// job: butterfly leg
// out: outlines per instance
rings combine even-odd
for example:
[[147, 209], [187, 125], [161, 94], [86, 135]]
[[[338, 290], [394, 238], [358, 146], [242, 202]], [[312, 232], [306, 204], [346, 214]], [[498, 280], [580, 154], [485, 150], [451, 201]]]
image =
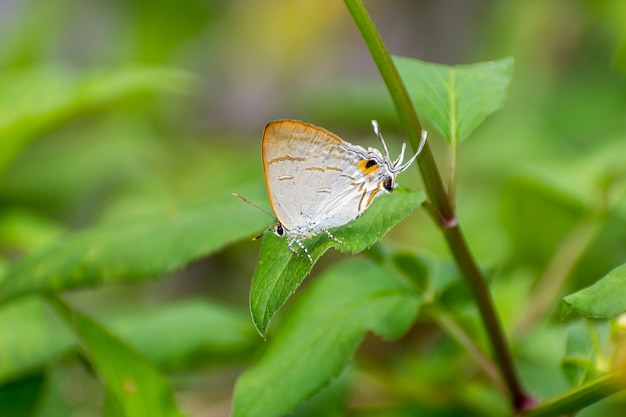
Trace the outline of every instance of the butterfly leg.
[[300, 256], [297, 252], [293, 247], [293, 243], [295, 242], [304, 252], [312, 265], [313, 261], [312, 258], [308, 250], [305, 246], [299, 239], [295, 238], [295, 239], [288, 241], [288, 246], [293, 253], [297, 256]]
[[288, 247], [291, 251], [292, 252], [297, 256], [299, 256], [299, 255], [296, 250], [295, 250], [293, 246], [293, 241], [294, 243], [295, 239], [291, 239], [286, 243], [288, 243]]
[[344, 242], [339, 240], [327, 230], [325, 229], [322, 230], [327, 234], [327, 236], [336, 242], [340, 244], [344, 244]]

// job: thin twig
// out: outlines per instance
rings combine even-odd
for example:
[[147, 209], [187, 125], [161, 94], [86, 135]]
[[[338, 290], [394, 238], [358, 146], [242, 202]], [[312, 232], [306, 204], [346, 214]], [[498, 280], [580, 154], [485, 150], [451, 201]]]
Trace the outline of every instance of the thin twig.
[[596, 221], [590, 221], [582, 224], [575, 228], [562, 242], [545, 271], [537, 281], [530, 295], [526, 310], [515, 327], [515, 337], [522, 337], [534, 328], [554, 305], [555, 300], [565, 281], [582, 255], [596, 236], [600, 229], [600, 224]]
[[484, 373], [492, 382], [495, 387], [506, 396], [507, 392], [507, 388], [498, 369], [494, 363], [488, 357], [487, 358], [461, 326], [459, 326], [449, 314], [441, 308], [432, 307], [426, 309], [435, 322], [452, 338], [461, 346], [464, 348], [469, 355], [482, 369]]

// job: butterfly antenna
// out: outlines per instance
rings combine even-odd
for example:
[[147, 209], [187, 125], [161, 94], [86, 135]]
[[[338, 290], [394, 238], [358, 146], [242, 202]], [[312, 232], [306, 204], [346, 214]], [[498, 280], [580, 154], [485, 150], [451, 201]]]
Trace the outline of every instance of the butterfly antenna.
[[[267, 210], [261, 207], [254, 203], [253, 203], [236, 193], [232, 193], [234, 197], [235, 197], [267, 214], [275, 220], [276, 220], [276, 217], [271, 213]], [[254, 241], [260, 239], [265, 233], [271, 229], [271, 227], [269, 227], [269, 228], [259, 235], [251, 239]]]
[[235, 197], [252, 206], [267, 214], [275, 220], [276, 220], [276, 218], [272, 213], [256, 204], [251, 202], [243, 197], [236, 193], [232, 193], [234, 197]]
[[405, 151], [406, 147], [406, 143], [403, 143], [399, 157], [394, 161], [392, 165], [395, 166], [401, 164], [404, 158]]
[[410, 160], [408, 160], [404, 165], [394, 170], [397, 172], [401, 172], [407, 169], [411, 164], [417, 157], [421, 152], [426, 142], [427, 136], [427, 131], [422, 129], [420, 143], [417, 151]]
[[377, 136], [381, 142], [385, 152], [385, 157], [389, 159], [389, 154], [388, 149], [384, 140], [381, 133], [380, 133], [378, 124], [376, 120], [371, 121], [374, 132]]

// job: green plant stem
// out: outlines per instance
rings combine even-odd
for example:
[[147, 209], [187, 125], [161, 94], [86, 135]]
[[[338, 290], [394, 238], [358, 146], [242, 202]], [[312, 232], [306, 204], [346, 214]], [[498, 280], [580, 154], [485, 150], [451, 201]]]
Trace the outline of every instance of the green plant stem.
[[625, 375], [623, 371], [613, 371], [597, 379], [592, 382], [576, 388], [564, 395], [543, 404], [525, 413], [523, 417], [549, 417], [567, 415], [578, 411], [581, 409], [618, 392], [623, 391], [626, 383]]
[[471, 254], [460, 229], [458, 225], [443, 230], [445, 238], [458, 266], [468, 282], [474, 294], [475, 299], [488, 334], [495, 355], [510, 392], [512, 402], [515, 409], [520, 410], [524, 409], [532, 402], [523, 392], [515, 371], [506, 339], [496, 313], [491, 295], [483, 277]]
[[456, 195], [456, 189], [457, 155], [457, 143], [455, 138], [452, 142], [450, 149], [449, 162], [448, 192], [450, 202], [453, 208], [455, 207]]
[[[391, 58], [363, 4], [360, 0], [344, 0], [345, 3], [357, 25], [389, 91], [395, 106], [402, 127], [414, 151], [418, 148], [421, 137], [422, 126], [418, 116], [414, 109], [409, 95]], [[453, 218], [454, 214], [427, 140], [418, 159], [418, 164], [429, 198], [444, 218]]]
[[[495, 355], [508, 388], [514, 409], [519, 411], [525, 409], [529, 404], [529, 399], [523, 392], [514, 368], [507, 342], [500, 324], [486, 283], [467, 246], [457, 221], [455, 210], [445, 189], [430, 148], [427, 141], [417, 162], [430, 203], [427, 207], [441, 228], [457, 264], [471, 286]], [[405, 86], [368, 13], [361, 0], [344, 0], [345, 3], [365, 41], [391, 96], [404, 131], [414, 149], [418, 146], [422, 126]]]

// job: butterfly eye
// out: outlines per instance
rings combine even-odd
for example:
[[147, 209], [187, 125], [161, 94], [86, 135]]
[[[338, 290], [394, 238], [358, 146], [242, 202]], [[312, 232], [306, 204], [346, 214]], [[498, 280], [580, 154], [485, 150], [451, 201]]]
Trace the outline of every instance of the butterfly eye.
[[371, 159], [366, 162], [365, 167], [366, 169], [371, 167], [377, 165], [377, 162], [373, 159]]
[[281, 223], [277, 223], [274, 228], [274, 232], [277, 236], [282, 237], [284, 234], [284, 229]]
[[383, 183], [383, 186], [386, 191], [390, 192], [394, 189], [393, 178], [391, 177], [389, 177], [385, 179]]

